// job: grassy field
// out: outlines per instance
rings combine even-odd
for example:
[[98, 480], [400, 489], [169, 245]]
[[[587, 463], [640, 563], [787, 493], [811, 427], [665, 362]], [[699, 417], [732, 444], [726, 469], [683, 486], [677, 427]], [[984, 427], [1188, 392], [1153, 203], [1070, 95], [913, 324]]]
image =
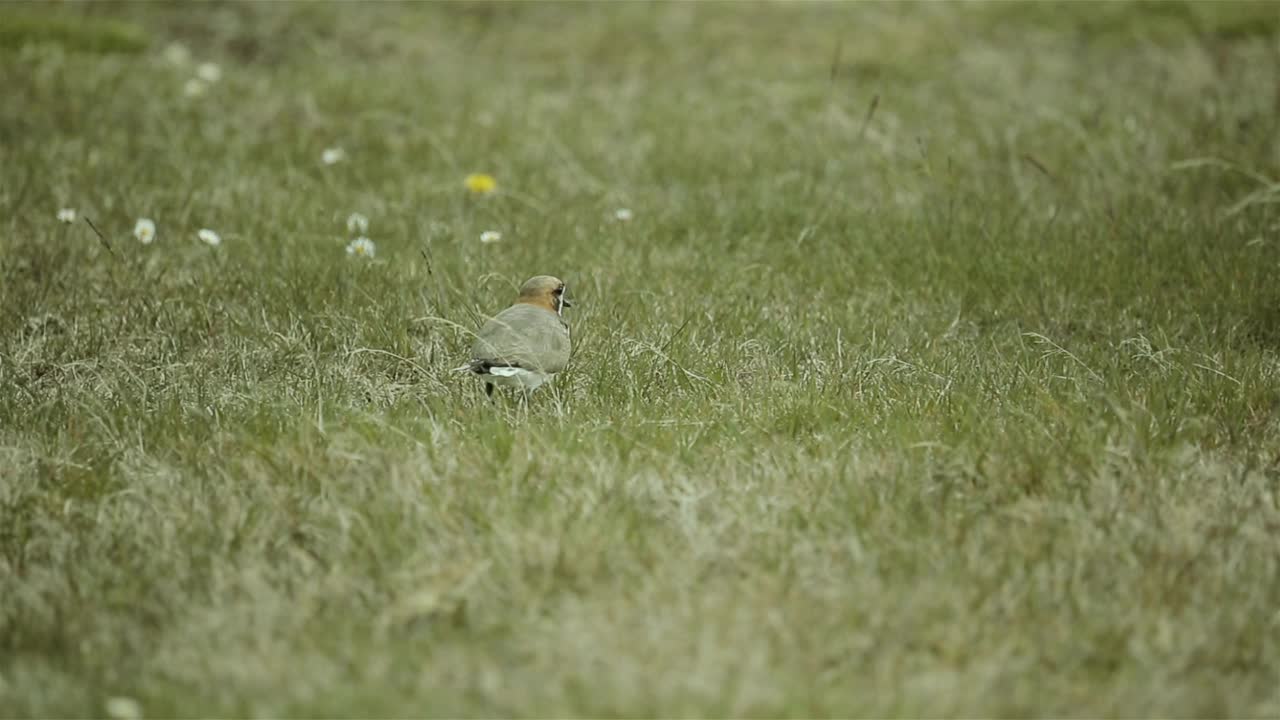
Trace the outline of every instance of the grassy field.
[[[0, 716], [1280, 716], [1280, 17], [1275, 5], [807, 4], [0, 4], [0, 693]], [[457, 374], [479, 320], [509, 304], [520, 281], [545, 272], [568, 280], [576, 352], [568, 370], [526, 408], [486, 402], [480, 386]], [[347, 255], [353, 212], [368, 216], [374, 257]], [[469, 173], [491, 173], [498, 191], [474, 195], [462, 183]], [[138, 218], [155, 220], [154, 243], [133, 237]]]

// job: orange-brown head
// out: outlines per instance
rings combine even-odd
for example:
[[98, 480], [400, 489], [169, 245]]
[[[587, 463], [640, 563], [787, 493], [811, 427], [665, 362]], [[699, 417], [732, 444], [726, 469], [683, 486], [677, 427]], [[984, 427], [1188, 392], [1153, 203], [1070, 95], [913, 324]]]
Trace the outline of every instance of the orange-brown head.
[[522, 285], [516, 303], [521, 303], [534, 305], [562, 315], [563, 308], [573, 306], [565, 296], [566, 287], [564, 282], [552, 276], [541, 275], [531, 278]]

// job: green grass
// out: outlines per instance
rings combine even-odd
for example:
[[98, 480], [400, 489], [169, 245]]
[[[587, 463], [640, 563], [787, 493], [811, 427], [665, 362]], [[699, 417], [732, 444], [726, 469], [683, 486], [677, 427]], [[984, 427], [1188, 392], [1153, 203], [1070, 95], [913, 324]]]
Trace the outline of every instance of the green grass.
[[[1280, 716], [1280, 71], [1280, 35], [1272, 5], [802, 4], [211, 4], [198, 7], [145, 4], [0, 5], [0, 656], [0, 716], [97, 716], [131, 697], [146, 716]], [[569, 368], [525, 410], [486, 402], [481, 389], [456, 373], [478, 319], [507, 305], [520, 281], [545, 272], [569, 281], [576, 354]], [[346, 216], [368, 214], [376, 259], [348, 258]], [[220, 63], [224, 77], [196, 98], [182, 92], [199, 61]], [[482, 170], [498, 177], [496, 197], [468, 197], [461, 178]], [[136, 217], [156, 219], [159, 239], [143, 246], [130, 235]], [[59, 207], [74, 207], [105, 233], [56, 221]], [[172, 42], [191, 48], [189, 65], [164, 60]], [[223, 234], [220, 248], [195, 240], [202, 226]], [[320, 163], [329, 146], [345, 148], [345, 163]]]

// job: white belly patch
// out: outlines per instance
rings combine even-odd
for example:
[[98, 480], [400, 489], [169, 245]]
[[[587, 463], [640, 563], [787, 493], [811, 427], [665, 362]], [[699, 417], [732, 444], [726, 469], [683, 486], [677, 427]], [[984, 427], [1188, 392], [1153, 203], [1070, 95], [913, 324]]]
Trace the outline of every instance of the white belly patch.
[[551, 377], [547, 374], [516, 367], [496, 367], [490, 367], [484, 378], [486, 382], [506, 387], [523, 388], [530, 391], [535, 389]]

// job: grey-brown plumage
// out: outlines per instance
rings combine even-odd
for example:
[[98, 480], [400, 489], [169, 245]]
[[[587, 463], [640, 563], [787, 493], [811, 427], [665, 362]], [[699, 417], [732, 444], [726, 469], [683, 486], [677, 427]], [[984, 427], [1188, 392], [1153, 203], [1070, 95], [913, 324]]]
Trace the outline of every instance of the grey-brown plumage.
[[504, 310], [487, 322], [479, 332], [472, 349], [472, 360], [527, 369], [552, 374], [562, 371], [569, 360], [570, 342], [568, 327], [559, 316], [539, 307], [528, 304], [516, 304]]
[[569, 360], [571, 347], [569, 329], [562, 316], [562, 310], [571, 304], [564, 298], [565, 284], [552, 276], [536, 276], [523, 285], [516, 303], [491, 318], [480, 330], [473, 345], [469, 364], [463, 367], [481, 378], [487, 383], [486, 389], [491, 395], [494, 384], [518, 387], [530, 392], [565, 368]]

